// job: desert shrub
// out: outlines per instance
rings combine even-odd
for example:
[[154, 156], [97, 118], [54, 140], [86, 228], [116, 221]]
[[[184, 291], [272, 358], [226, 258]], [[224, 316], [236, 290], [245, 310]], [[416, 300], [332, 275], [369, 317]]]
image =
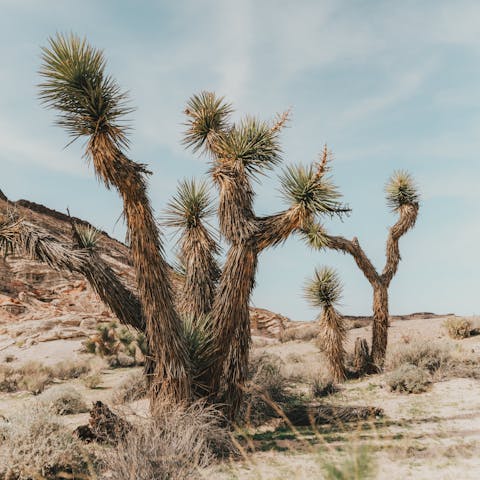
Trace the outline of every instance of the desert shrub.
[[394, 370], [403, 365], [408, 364], [421, 368], [433, 373], [441, 368], [445, 368], [451, 362], [452, 358], [451, 347], [429, 342], [420, 342], [416, 341], [402, 346], [392, 351], [389, 356], [387, 362], [387, 366], [389, 370]]
[[19, 384], [21, 379], [21, 375], [14, 369], [8, 366], [0, 366], [0, 392], [7, 393], [16, 392], [19, 388]]
[[35, 375], [29, 374], [24, 375], [20, 383], [21, 389], [26, 390], [34, 395], [37, 395], [43, 392], [48, 385], [51, 384], [52, 379], [48, 372], [39, 372]]
[[51, 373], [51, 375], [58, 379], [63, 380], [67, 380], [81, 377], [83, 375], [87, 374], [91, 369], [90, 363], [86, 360], [67, 360], [58, 363], [48, 368]]
[[288, 405], [299, 401], [299, 397], [289, 391], [288, 386], [289, 381], [283, 370], [284, 364], [280, 357], [271, 354], [264, 353], [252, 357], [249, 367], [249, 380], [246, 385], [242, 408], [239, 416], [245, 423], [255, 425], [260, 424], [269, 418], [278, 416], [274, 405], [281, 409]]
[[161, 406], [155, 413], [154, 418], [137, 425], [113, 451], [108, 453], [106, 461], [108, 474], [117, 480], [155, 480], [159, 479], [178, 480], [199, 479], [202, 468], [208, 465], [219, 452], [226, 453], [233, 451], [230, 434], [227, 430], [221, 427], [221, 416], [217, 410], [197, 404], [184, 408], [170, 404]]
[[314, 324], [313, 321], [311, 325], [303, 325], [300, 327], [292, 327], [288, 328], [281, 332], [280, 337], [280, 341], [283, 343], [290, 341], [298, 340], [305, 341], [309, 341], [316, 338], [319, 332], [319, 325], [315, 322]]
[[87, 474], [93, 478], [94, 472], [94, 460], [82, 444], [60, 423], [56, 419], [49, 409], [39, 405], [29, 405], [29, 407], [17, 413], [2, 424], [2, 432], [3, 440], [0, 444], [0, 478], [23, 480], [39, 479], [52, 480], [59, 478], [88, 478]]
[[443, 322], [443, 326], [447, 331], [449, 336], [454, 339], [460, 339], [469, 337], [471, 333], [472, 328], [472, 323], [469, 319], [453, 317], [449, 318]]
[[82, 397], [78, 391], [76, 391], [74, 387], [66, 385], [59, 385], [61, 386], [56, 386], [49, 389], [42, 394], [39, 399], [42, 405], [44, 405], [51, 410], [54, 414], [61, 415], [68, 415], [86, 412], [88, 409]]
[[17, 358], [15, 355], [11, 354], [7, 354], [6, 356], [5, 354], [4, 361], [6, 363], [11, 363], [18, 359]]
[[95, 389], [99, 387], [102, 383], [102, 378], [100, 372], [95, 372], [85, 376], [82, 378], [82, 382], [87, 388], [91, 389]]
[[338, 388], [332, 380], [321, 377], [315, 377], [311, 384], [311, 393], [314, 398], [326, 397], [335, 393], [339, 391]]
[[395, 370], [403, 365], [410, 364], [428, 371], [432, 376], [432, 381], [444, 380], [450, 378], [480, 378], [480, 359], [476, 356], [464, 351], [460, 348], [453, 348], [452, 345], [448, 345], [424, 342], [425, 343], [414, 342], [398, 347], [389, 353], [387, 364], [388, 370]]
[[139, 371], [130, 375], [116, 388], [112, 398], [112, 401], [117, 404], [123, 404], [132, 402], [146, 397], [147, 393], [147, 383], [143, 372]]
[[388, 375], [386, 379], [387, 384], [391, 390], [400, 393], [421, 393], [427, 391], [432, 382], [432, 378], [428, 371], [421, 367], [410, 364], [404, 364], [399, 367]]
[[83, 342], [84, 351], [88, 353], [95, 354], [105, 358], [110, 366], [114, 368], [122, 366], [131, 366], [144, 363], [144, 358], [147, 353], [147, 343], [145, 335], [141, 333], [135, 335], [131, 330], [125, 327], [119, 327], [115, 321], [110, 323], [97, 326], [97, 333], [92, 336]]

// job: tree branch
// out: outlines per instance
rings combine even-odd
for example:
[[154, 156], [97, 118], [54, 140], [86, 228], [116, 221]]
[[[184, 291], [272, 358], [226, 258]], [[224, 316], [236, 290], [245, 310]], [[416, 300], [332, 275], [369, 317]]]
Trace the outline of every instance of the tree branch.
[[410, 229], [414, 226], [418, 215], [419, 205], [417, 203], [402, 205], [399, 209], [399, 220], [391, 227], [387, 241], [386, 252], [386, 263], [381, 276], [382, 281], [387, 286], [389, 285], [398, 268], [398, 265], [401, 259], [399, 248], [399, 239]]
[[120, 322], [141, 331], [145, 331], [145, 322], [139, 300], [121, 281], [113, 270], [104, 261], [98, 254], [85, 249], [74, 250], [53, 238], [39, 227], [18, 219], [12, 219], [0, 225], [0, 246], [3, 241], [12, 246], [14, 251], [18, 251], [38, 261], [46, 264], [56, 270], [66, 270], [70, 272], [78, 273], [85, 277], [93, 289], [117, 317]]
[[343, 237], [337, 236], [331, 236], [327, 234], [323, 234], [327, 241], [327, 247], [344, 253], [348, 253], [353, 256], [354, 259], [358, 266], [372, 285], [378, 284], [381, 280], [375, 268], [361, 247], [356, 236], [352, 240], [348, 240]]
[[257, 217], [256, 220], [258, 227], [256, 234], [256, 241], [259, 254], [263, 250], [267, 248], [276, 246], [284, 242], [292, 233], [303, 225], [303, 221], [300, 217], [298, 208], [292, 207], [287, 210], [269, 216], [261, 217]]

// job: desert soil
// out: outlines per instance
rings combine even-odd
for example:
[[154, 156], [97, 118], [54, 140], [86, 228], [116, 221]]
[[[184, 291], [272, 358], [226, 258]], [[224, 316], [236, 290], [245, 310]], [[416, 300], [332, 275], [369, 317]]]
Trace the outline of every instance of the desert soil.
[[[385, 387], [385, 375], [373, 375], [364, 379], [346, 382], [337, 393], [324, 400], [335, 405], [367, 405], [384, 408], [385, 416], [375, 421], [346, 427], [320, 426], [316, 432], [309, 429], [295, 432], [265, 428], [254, 436], [250, 452], [241, 459], [233, 462], [221, 462], [209, 468], [205, 476], [212, 480], [235, 479], [300, 479], [321, 478], [322, 466], [327, 460], [338, 463], [363, 446], [367, 448], [376, 467], [376, 478], [393, 480], [406, 478], [467, 480], [480, 478], [480, 380], [456, 378], [434, 384], [429, 392], [409, 395], [392, 393]], [[421, 338], [425, 342], [451, 343], [452, 347], [480, 355], [480, 340], [478, 336], [456, 341], [449, 339], [442, 327], [443, 318], [393, 321], [390, 330], [390, 349]], [[15, 355], [13, 366], [32, 360], [50, 364], [63, 360], [80, 359], [88, 356], [80, 351], [82, 339], [61, 339], [35, 344], [12, 344], [5, 334], [0, 336], [0, 343], [3, 347], [0, 358]], [[285, 363], [285, 371], [294, 378], [296, 374], [313, 376], [324, 368], [324, 361], [313, 341], [292, 341], [281, 343], [270, 338], [265, 342], [256, 342], [254, 354], [265, 351], [280, 356]], [[116, 388], [133, 372], [135, 368], [111, 369], [101, 365], [102, 385], [97, 389], [88, 389], [79, 379], [66, 382], [78, 389], [87, 402], [101, 400], [110, 404]], [[37, 399], [26, 391], [8, 394], [0, 394], [0, 415], [7, 415]], [[349, 350], [357, 337], [370, 337], [370, 326], [349, 330]], [[87, 413], [62, 417], [72, 429], [87, 420]], [[140, 401], [127, 406], [130, 411], [142, 415], [147, 413], [147, 401]]]

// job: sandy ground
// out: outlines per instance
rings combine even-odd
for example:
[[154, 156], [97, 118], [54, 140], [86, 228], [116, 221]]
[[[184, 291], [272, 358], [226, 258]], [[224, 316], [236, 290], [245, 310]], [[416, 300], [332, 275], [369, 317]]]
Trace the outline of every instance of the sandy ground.
[[[231, 463], [223, 462], [209, 468], [204, 476], [210, 480], [243, 479], [311, 479], [324, 478], [322, 473], [325, 462], [340, 463], [363, 446], [368, 449], [378, 479], [445, 479], [466, 480], [480, 478], [480, 380], [456, 378], [434, 384], [430, 391], [421, 394], [407, 395], [392, 393], [385, 387], [385, 375], [374, 375], [364, 379], [346, 382], [339, 392], [325, 400], [334, 404], [376, 406], [384, 409], [385, 417], [364, 425], [350, 425], [346, 430], [323, 425], [317, 432], [303, 432], [287, 439], [272, 431], [270, 447], [247, 454], [244, 458]], [[393, 322], [390, 331], [390, 349], [418, 339], [427, 342], [448, 342], [454, 347], [480, 356], [480, 335], [455, 342], [448, 338], [442, 326], [443, 318]], [[277, 354], [284, 361], [286, 372], [291, 375], [300, 374], [313, 377], [325, 368], [324, 361], [313, 341], [293, 341], [285, 343], [272, 343], [255, 349], [254, 355], [264, 352]], [[16, 355], [14, 365], [32, 360], [48, 364], [85, 357], [79, 351], [81, 340], [58, 340], [25, 347], [9, 345], [0, 352], [0, 360], [7, 355]], [[135, 369], [111, 369], [104, 367], [101, 372], [102, 380], [101, 388], [89, 389], [79, 379], [68, 382], [77, 389], [88, 403], [101, 399], [110, 404], [115, 390]], [[0, 415], [6, 416], [38, 399], [27, 393], [0, 394]], [[370, 338], [370, 326], [349, 330], [349, 350], [357, 337]], [[62, 417], [71, 428], [87, 421], [87, 414]], [[145, 415], [149, 407], [144, 400], [129, 406], [138, 414]], [[0, 342], [5, 346], [6, 338], [0, 338]]]

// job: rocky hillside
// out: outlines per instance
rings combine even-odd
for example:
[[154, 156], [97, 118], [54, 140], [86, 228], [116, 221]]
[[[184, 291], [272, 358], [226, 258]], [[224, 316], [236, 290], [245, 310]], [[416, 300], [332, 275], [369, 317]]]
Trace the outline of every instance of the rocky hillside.
[[[84, 279], [79, 275], [56, 271], [45, 265], [22, 257], [10, 256], [6, 259], [0, 258], [0, 350], [13, 342], [18, 345], [28, 345], [52, 340], [82, 338], [92, 333], [100, 322], [111, 321], [115, 318], [99, 299]], [[48, 231], [55, 237], [62, 241], [69, 241], [71, 235], [70, 220], [68, 216], [38, 204], [24, 200], [10, 202], [0, 190], [0, 212], [5, 212], [13, 208], [26, 220]], [[102, 257], [124, 280], [127, 284], [134, 288], [134, 274], [129, 262], [128, 249], [124, 244], [103, 233], [99, 243], [99, 250]], [[287, 318], [263, 309], [251, 308], [253, 334], [277, 338], [290, 322]], [[88, 224], [80, 219], [74, 219], [79, 223]]]

